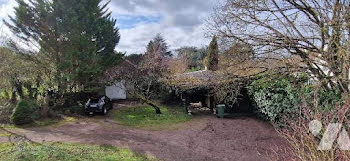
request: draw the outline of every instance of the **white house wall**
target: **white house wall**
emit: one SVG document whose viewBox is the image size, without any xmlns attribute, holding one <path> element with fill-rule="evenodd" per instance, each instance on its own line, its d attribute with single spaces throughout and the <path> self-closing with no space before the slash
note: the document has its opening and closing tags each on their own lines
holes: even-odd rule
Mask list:
<svg viewBox="0 0 350 161">
<path fill-rule="evenodd" d="M 122 82 L 115 83 L 115 84 L 111 86 L 107 86 L 105 90 L 106 90 L 105 93 L 106 91 L 106 96 L 113 100 L 123 100 L 127 99 L 127 95 L 125 81 L 120 81 Z"/>
</svg>

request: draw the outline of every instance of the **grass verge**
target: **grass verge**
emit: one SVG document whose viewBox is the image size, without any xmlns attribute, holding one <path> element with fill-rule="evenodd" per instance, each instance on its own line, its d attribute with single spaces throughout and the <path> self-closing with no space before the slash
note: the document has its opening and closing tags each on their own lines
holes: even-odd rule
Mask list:
<svg viewBox="0 0 350 161">
<path fill-rule="evenodd" d="M 77 118 L 73 117 L 66 117 L 62 119 L 58 119 L 49 118 L 36 121 L 35 121 L 32 123 L 24 125 L 19 125 L 7 124 L 3 124 L 2 127 L 7 128 L 25 128 L 42 127 L 58 127 L 65 124 L 73 122 L 77 120 Z"/>
<path fill-rule="evenodd" d="M 54 126 L 58 126 L 66 124 L 72 122 L 76 121 L 77 119 L 73 117 L 65 117 L 62 119 L 48 119 L 36 121 L 32 124 L 32 126 L 37 127 Z"/>
<path fill-rule="evenodd" d="M 66 144 L 57 143 L 53 144 L 36 145 L 23 143 L 19 144 L 2 143 L 0 146 L 0 160 L 17 161 L 45 161 L 49 160 L 62 161 L 83 161 L 87 160 L 92 161 L 140 161 L 157 160 L 152 157 L 148 157 L 143 155 L 139 155 L 135 153 L 128 149 L 118 148 L 110 146 L 104 145 L 99 146 L 95 145 Z"/>
<path fill-rule="evenodd" d="M 172 129 L 176 127 L 176 124 L 183 123 L 188 121 L 192 118 L 186 114 L 183 110 L 182 108 L 174 107 L 161 107 L 162 114 L 161 115 L 155 114 L 155 112 L 153 108 L 149 106 L 145 105 L 138 105 L 140 106 L 136 106 L 118 110 L 115 110 L 113 114 L 112 115 L 113 119 L 117 121 L 119 124 L 136 128 L 139 128 L 153 130 L 157 130 Z"/>
</svg>

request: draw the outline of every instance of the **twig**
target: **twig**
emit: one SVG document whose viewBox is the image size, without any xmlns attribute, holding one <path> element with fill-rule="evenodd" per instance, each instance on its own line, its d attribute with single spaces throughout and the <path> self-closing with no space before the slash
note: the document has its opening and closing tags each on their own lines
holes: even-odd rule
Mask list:
<svg viewBox="0 0 350 161">
<path fill-rule="evenodd" d="M 19 134 L 16 133 L 8 130 L 4 127 L 2 126 L 0 126 L 0 129 L 8 133 L 12 136 L 13 136 L 24 139 L 25 140 L 33 144 L 42 145 L 41 143 L 34 141 L 28 138 L 27 136 Z"/>
</svg>

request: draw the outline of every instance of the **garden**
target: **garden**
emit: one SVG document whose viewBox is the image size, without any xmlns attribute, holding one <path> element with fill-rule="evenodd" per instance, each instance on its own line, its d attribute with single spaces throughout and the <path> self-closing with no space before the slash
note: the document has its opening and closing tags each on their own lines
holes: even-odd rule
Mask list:
<svg viewBox="0 0 350 161">
<path fill-rule="evenodd" d="M 13 12 L 2 23 L 10 36 L 0 36 L 0 71 L 0 160 L 209 160 L 255 160 L 259 159 L 270 160 L 350 160 L 350 140 L 348 135 L 350 123 L 350 47 L 349 38 L 350 2 L 337 0 L 320 2 L 316 0 L 277 1 L 273 0 L 257 1 L 224 0 L 217 4 L 205 23 L 205 44 L 195 46 L 179 45 L 180 38 L 175 42 L 169 32 L 154 33 L 140 44 L 132 46 L 138 52 L 123 52 L 118 50 L 132 35 L 133 25 L 121 25 L 117 20 L 126 18 L 113 7 L 116 3 L 127 4 L 127 2 L 105 2 L 101 0 L 52 0 L 17 0 Z M 113 99 L 107 87 L 114 87 L 112 93 L 124 97 Z M 192 34 L 195 30 L 182 30 Z M 211 151 L 220 154 L 215 156 Z"/>
</svg>

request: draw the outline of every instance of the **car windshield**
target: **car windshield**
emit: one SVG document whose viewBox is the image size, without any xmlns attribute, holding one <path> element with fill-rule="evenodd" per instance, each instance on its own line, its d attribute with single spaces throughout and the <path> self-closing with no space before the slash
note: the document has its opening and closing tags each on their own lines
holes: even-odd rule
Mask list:
<svg viewBox="0 0 350 161">
<path fill-rule="evenodd" d="M 99 99 L 97 98 L 93 98 L 89 101 L 92 103 L 98 103 L 99 101 Z"/>
</svg>

